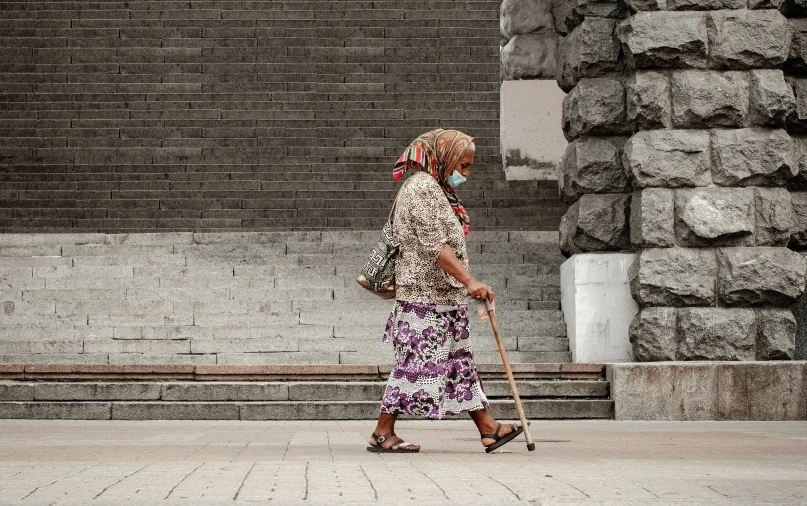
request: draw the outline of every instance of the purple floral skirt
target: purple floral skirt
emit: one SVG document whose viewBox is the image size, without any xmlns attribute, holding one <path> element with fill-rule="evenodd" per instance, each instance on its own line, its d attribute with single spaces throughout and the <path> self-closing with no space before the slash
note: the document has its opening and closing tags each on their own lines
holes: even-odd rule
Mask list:
<svg viewBox="0 0 807 506">
<path fill-rule="evenodd" d="M 396 367 L 390 375 L 381 406 L 381 413 L 416 415 L 431 419 L 438 419 L 468 411 L 483 409 L 489 405 L 477 372 L 470 341 L 468 312 L 466 306 L 456 306 L 446 311 L 438 311 L 441 307 L 437 305 L 397 300 L 389 319 L 383 341 L 388 342 L 392 340 L 396 356 Z"/>
</svg>

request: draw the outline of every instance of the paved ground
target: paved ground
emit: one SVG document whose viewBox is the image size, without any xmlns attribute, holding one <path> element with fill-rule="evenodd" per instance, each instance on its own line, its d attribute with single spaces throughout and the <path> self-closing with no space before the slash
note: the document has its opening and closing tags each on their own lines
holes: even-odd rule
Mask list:
<svg viewBox="0 0 807 506">
<path fill-rule="evenodd" d="M 11 504 L 224 504 L 258 502 L 281 504 L 315 504 L 438 503 L 449 500 L 480 505 L 503 504 L 805 504 L 807 500 L 807 422 L 639 422 L 583 421 L 533 422 L 532 427 L 538 450 L 528 453 L 523 442 L 508 443 L 506 453 L 484 454 L 469 421 L 399 422 L 398 433 L 425 449 L 418 455 L 378 455 L 365 452 L 365 440 L 373 428 L 371 422 L 121 422 L 0 420 L 0 505 Z"/>
</svg>

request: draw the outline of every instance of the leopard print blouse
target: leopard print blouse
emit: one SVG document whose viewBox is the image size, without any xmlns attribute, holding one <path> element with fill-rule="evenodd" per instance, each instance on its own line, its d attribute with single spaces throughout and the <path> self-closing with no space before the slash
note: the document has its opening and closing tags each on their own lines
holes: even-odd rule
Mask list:
<svg viewBox="0 0 807 506">
<path fill-rule="evenodd" d="M 395 270 L 396 284 L 396 299 L 404 301 L 446 305 L 467 305 L 464 285 L 444 271 L 437 265 L 437 258 L 445 243 L 449 244 L 460 262 L 468 269 L 468 259 L 463 229 L 438 182 L 430 174 L 420 171 L 410 176 L 400 191 L 393 219 L 393 232 L 401 244 Z"/>
</svg>

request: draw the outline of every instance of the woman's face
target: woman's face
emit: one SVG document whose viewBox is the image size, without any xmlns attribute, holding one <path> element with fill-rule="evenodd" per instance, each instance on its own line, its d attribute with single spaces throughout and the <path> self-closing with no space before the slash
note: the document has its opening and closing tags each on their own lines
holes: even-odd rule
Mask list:
<svg viewBox="0 0 807 506">
<path fill-rule="evenodd" d="M 458 160 L 455 166 L 450 170 L 448 172 L 449 176 L 455 170 L 460 173 L 463 177 L 467 178 L 469 177 L 470 167 L 473 163 L 475 151 L 474 150 L 466 149 L 462 156 Z"/>
</svg>

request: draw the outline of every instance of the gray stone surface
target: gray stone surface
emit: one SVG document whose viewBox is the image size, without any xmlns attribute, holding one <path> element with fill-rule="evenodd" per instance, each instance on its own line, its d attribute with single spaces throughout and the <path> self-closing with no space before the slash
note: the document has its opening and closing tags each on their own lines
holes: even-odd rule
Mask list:
<svg viewBox="0 0 807 506">
<path fill-rule="evenodd" d="M 790 45 L 788 22 L 782 14 L 775 10 L 732 10 L 709 12 L 710 23 L 712 30 L 709 43 L 709 57 L 710 67 L 724 69 L 742 69 L 778 67 L 784 63 L 788 56 Z"/>
<path fill-rule="evenodd" d="M 807 137 L 798 136 L 791 137 L 794 148 L 794 161 L 797 167 L 798 173 L 794 177 L 790 179 L 786 185 L 787 189 L 800 191 L 807 190 Z"/>
<path fill-rule="evenodd" d="M 711 182 L 710 169 L 709 135 L 707 131 L 688 130 L 650 130 L 638 132 L 627 141 L 624 148 L 623 165 L 631 178 L 634 186 L 638 188 L 651 187 L 665 187 L 706 186 Z"/>
<path fill-rule="evenodd" d="M 630 216 L 631 244 L 636 247 L 647 248 L 660 248 L 674 246 L 675 242 L 674 221 L 674 194 L 673 190 L 662 188 L 646 188 L 633 193 Z"/>
<path fill-rule="evenodd" d="M 740 247 L 738 248 L 721 248 L 717 250 L 719 299 L 721 305 L 740 306 L 764 305 L 785 306 L 795 301 L 804 291 L 807 262 L 802 255 L 783 247 Z"/>
<path fill-rule="evenodd" d="M 112 403 L 111 419 L 116 420 L 215 420 L 239 420 L 239 405 L 234 403 L 216 402 L 129 402 L 121 401 Z"/>
<path fill-rule="evenodd" d="M 724 420 L 755 420 L 766 419 L 787 421 L 807 419 L 807 396 L 805 390 L 805 368 L 803 363 L 784 363 L 770 362 L 766 363 L 743 364 L 745 367 L 720 367 L 718 379 L 718 417 Z"/>
<path fill-rule="evenodd" d="M 789 243 L 789 247 L 796 250 L 802 250 L 807 249 L 807 192 L 791 192 L 792 206 L 792 226 Z"/>
<path fill-rule="evenodd" d="M 669 307 L 648 307 L 638 312 L 631 323 L 629 331 L 629 337 L 632 347 L 635 360 L 641 362 L 666 361 L 675 360 L 677 347 L 676 342 L 676 325 L 677 309 Z"/>
<path fill-rule="evenodd" d="M 384 384 L 377 382 L 329 383 L 322 382 L 318 383 L 289 383 L 288 388 L 289 401 L 315 401 L 319 400 L 324 401 L 330 400 L 351 401 L 375 401 L 380 402 L 382 398 L 385 386 Z"/>
<path fill-rule="evenodd" d="M 794 358 L 797 360 L 807 360 L 807 298 L 803 295 L 794 303 L 789 307 L 796 321 L 796 328 L 795 343 Z M 804 255 L 803 251 L 801 254 Z"/>
<path fill-rule="evenodd" d="M 803 134 L 807 133 L 807 79 L 795 77 L 788 77 L 787 81 L 790 85 L 793 91 L 795 99 L 795 109 L 788 118 L 787 123 L 788 131 L 792 133 L 799 133 Z"/>
<path fill-rule="evenodd" d="M 630 364 L 608 364 L 608 379 L 612 386 L 612 396 L 615 402 L 615 420 L 676 420 L 683 421 L 716 420 L 718 413 L 717 391 L 718 383 L 718 371 L 715 364 L 693 364 L 683 363 L 645 364 L 634 363 Z"/>
<path fill-rule="evenodd" d="M 672 11 L 686 11 L 709 10 L 732 9 L 744 9 L 746 6 L 746 0 L 666 0 L 666 9 Z"/>
<path fill-rule="evenodd" d="M 737 246 L 754 244 L 755 217 L 754 206 L 754 193 L 752 188 L 699 188 L 677 190 L 675 207 L 677 244 L 684 246 Z"/>
<path fill-rule="evenodd" d="M 585 16 L 587 18 L 591 17 L 614 18 L 625 18 L 628 14 L 628 10 L 623 2 L 619 0 L 577 0 L 575 9 L 579 15 Z"/>
<path fill-rule="evenodd" d="M 599 77 L 622 70 L 621 45 L 615 32 L 617 20 L 602 18 L 587 18 L 570 33 L 560 44 L 560 50 L 562 57 L 562 62 L 558 65 L 562 69 L 559 83 L 562 89 L 568 92 L 583 77 Z"/>
<path fill-rule="evenodd" d="M 11 419 L 58 419 L 81 420 L 110 420 L 111 403 L 105 402 L 0 402 L 0 419 L 6 418 Z"/>
<path fill-rule="evenodd" d="M 501 51 L 501 72 L 503 80 L 514 80 L 527 78 L 538 79 L 555 79 L 559 76 L 560 68 L 558 60 L 558 39 L 554 34 L 534 33 L 513 36 Z"/>
<path fill-rule="evenodd" d="M 756 346 L 756 360 L 793 360 L 795 355 L 796 320 L 791 310 L 782 308 L 756 310 L 757 333 Z"/>
<path fill-rule="evenodd" d="M 752 124 L 764 126 L 782 126 L 795 109 L 795 98 L 792 90 L 785 80 L 783 72 L 778 69 L 756 69 L 750 71 L 750 119 Z"/>
<path fill-rule="evenodd" d="M 160 399 L 160 385 L 153 383 L 127 382 L 104 383 L 86 382 L 69 383 L 41 383 L 35 385 L 35 400 L 40 401 L 51 400 L 55 401 L 94 400 L 155 400 Z"/>
<path fill-rule="evenodd" d="M 562 118 L 564 134 L 569 141 L 583 135 L 619 135 L 628 133 L 628 125 L 626 121 L 625 90 L 622 83 L 616 79 L 600 78 L 585 78 L 580 80 L 576 87 L 564 97 Z"/>
<path fill-rule="evenodd" d="M 281 383 L 251 382 L 172 382 L 161 385 L 161 399 L 167 401 L 264 401 L 279 400 L 283 401 L 289 399 L 289 384 Z"/>
<path fill-rule="evenodd" d="M 677 323 L 678 329 L 678 344 L 677 357 L 681 360 L 749 361 L 755 360 L 755 347 L 757 331 L 754 309 L 702 307 L 700 308 L 679 308 Z"/>
<path fill-rule="evenodd" d="M 794 19 L 790 18 L 788 21 L 790 27 L 791 43 L 788 58 L 783 67 L 791 72 L 802 74 L 807 73 L 807 19 L 800 18 Z"/>
<path fill-rule="evenodd" d="M 792 213 L 792 199 L 789 191 L 783 188 L 754 188 L 754 202 L 756 218 L 755 227 L 756 246 L 787 246 L 793 222 Z"/>
<path fill-rule="evenodd" d="M 665 73 L 650 71 L 640 71 L 633 74 L 626 83 L 627 105 L 627 120 L 638 130 L 668 128 L 672 127 L 670 88 L 669 78 Z"/>
<path fill-rule="evenodd" d="M 34 385 L 10 381 L 2 381 L 0 384 L 0 401 L 34 401 Z"/>
<path fill-rule="evenodd" d="M 707 34 L 707 19 L 705 13 L 695 12 L 638 12 L 620 25 L 619 32 L 626 54 L 638 68 L 706 68 L 708 39 Z"/>
<path fill-rule="evenodd" d="M 621 193 L 626 191 L 628 187 L 627 177 L 622 167 L 622 148 L 627 138 L 621 137 L 597 137 L 585 136 L 577 139 L 569 144 L 558 166 L 558 184 L 561 196 L 568 203 L 574 203 L 582 194 L 593 193 Z"/>
<path fill-rule="evenodd" d="M 743 72 L 728 72 L 685 70 L 671 73 L 672 125 L 676 128 L 705 128 L 721 126 L 734 127 L 745 125 L 749 106 L 749 88 L 748 75 Z"/>
<path fill-rule="evenodd" d="M 583 21 L 583 17 L 578 14 L 576 8 L 578 2 L 571 2 L 563 0 L 552 0 L 550 8 L 552 15 L 555 29 L 558 34 L 565 36 L 572 32 L 574 28 Z"/>
<path fill-rule="evenodd" d="M 641 307 L 654 306 L 713 306 L 715 302 L 715 285 L 717 278 L 717 263 L 714 250 L 695 248 L 656 248 L 639 251 L 637 258 L 629 272 L 631 290 L 634 298 Z"/>
<path fill-rule="evenodd" d="M 591 194 L 582 196 L 576 203 L 572 205 L 562 219 L 560 234 L 561 249 L 567 255 L 588 251 L 623 250 L 629 248 L 629 216 L 630 194 Z"/>
<path fill-rule="evenodd" d="M 782 186 L 798 172 L 798 166 L 794 159 L 793 144 L 790 137 L 784 129 L 744 128 L 742 129 L 718 129 L 712 131 L 712 178 L 715 183 L 726 186 Z"/>
<path fill-rule="evenodd" d="M 550 8 L 551 2 L 544 0 L 502 0 L 499 16 L 501 35 L 510 40 L 513 36 L 533 32 L 554 33 L 554 25 Z"/>
<path fill-rule="evenodd" d="M 485 455 L 472 423 L 466 419 L 441 421 L 409 420 L 396 423 L 396 433 L 422 447 L 418 455 L 373 456 L 364 450 L 376 421 L 334 422 L 283 421 L 259 423 L 232 422 L 88 422 L 0 421 L 0 442 L 4 449 L 4 486 L 0 499 L 10 506 L 30 504 L 130 504 L 138 506 L 193 504 L 202 506 L 264 503 L 297 506 L 359 506 L 417 502 L 437 494 L 439 502 L 464 503 L 469 495 L 481 498 L 485 506 L 526 506 L 537 503 L 614 506 L 679 505 L 745 506 L 758 505 L 796 506 L 806 502 L 803 484 L 804 442 L 807 432 L 804 422 L 655 421 L 567 420 L 532 422 L 531 430 L 538 450 L 527 452 L 523 435 L 494 454 Z M 655 396 L 677 400 L 681 380 L 674 388 L 651 388 L 625 392 L 633 402 L 655 402 Z M 465 480 L 445 475 L 453 466 L 470 475 Z M 682 404 L 659 399 L 658 407 L 680 409 Z M 703 392 L 704 385 L 692 379 L 690 393 Z M 649 364 L 614 364 L 620 367 L 657 367 Z M 663 377 L 648 375 L 654 385 Z"/>
<path fill-rule="evenodd" d="M 380 401 L 361 401 L 341 402 L 335 401 L 330 403 L 299 401 L 300 402 L 276 403 L 245 403 L 240 406 L 241 420 L 354 420 L 371 419 L 378 416 Z"/>
</svg>

